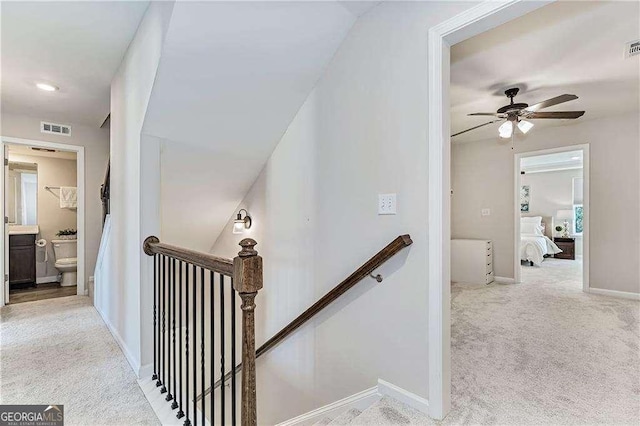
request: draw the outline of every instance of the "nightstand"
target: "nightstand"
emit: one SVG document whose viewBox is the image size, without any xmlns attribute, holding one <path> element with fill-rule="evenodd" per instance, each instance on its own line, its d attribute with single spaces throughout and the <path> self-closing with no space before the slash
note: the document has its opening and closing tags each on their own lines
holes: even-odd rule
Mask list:
<svg viewBox="0 0 640 426">
<path fill-rule="evenodd" d="M 575 260 L 575 239 L 573 238 L 555 237 L 554 240 L 555 244 L 562 250 L 562 252 L 554 255 L 555 258 L 562 259 Z"/>
</svg>

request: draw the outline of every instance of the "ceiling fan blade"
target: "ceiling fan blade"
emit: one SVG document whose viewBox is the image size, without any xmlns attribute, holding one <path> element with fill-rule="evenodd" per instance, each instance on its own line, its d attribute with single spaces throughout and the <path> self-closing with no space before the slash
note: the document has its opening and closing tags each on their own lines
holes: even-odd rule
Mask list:
<svg viewBox="0 0 640 426">
<path fill-rule="evenodd" d="M 530 106 L 525 109 L 525 111 L 530 112 L 535 112 L 541 109 L 545 108 L 573 100 L 578 99 L 578 96 L 570 94 L 565 94 L 558 96 L 541 102 Z"/>
<path fill-rule="evenodd" d="M 585 111 L 559 111 L 557 112 L 535 112 L 526 114 L 526 118 L 531 119 L 576 119 L 580 117 L 585 114 Z"/>
<path fill-rule="evenodd" d="M 506 114 L 498 113 L 470 113 L 472 114 L 468 114 L 468 116 L 493 116 L 502 118 L 506 118 Z"/>
<path fill-rule="evenodd" d="M 489 122 L 473 127 L 451 135 L 451 137 L 454 137 L 459 135 L 476 129 L 490 124 L 498 122 L 503 121 L 502 119 L 498 120 L 493 120 Z"/>
</svg>

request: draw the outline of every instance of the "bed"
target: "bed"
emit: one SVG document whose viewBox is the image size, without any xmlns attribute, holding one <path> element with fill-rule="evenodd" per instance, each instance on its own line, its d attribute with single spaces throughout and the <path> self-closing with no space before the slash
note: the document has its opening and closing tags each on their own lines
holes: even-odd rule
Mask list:
<svg viewBox="0 0 640 426">
<path fill-rule="evenodd" d="M 546 257 L 562 252 L 562 250 L 552 241 L 553 225 L 553 218 L 542 216 L 527 216 L 521 218 L 520 253 L 521 260 L 536 266 L 540 266 Z"/>
</svg>

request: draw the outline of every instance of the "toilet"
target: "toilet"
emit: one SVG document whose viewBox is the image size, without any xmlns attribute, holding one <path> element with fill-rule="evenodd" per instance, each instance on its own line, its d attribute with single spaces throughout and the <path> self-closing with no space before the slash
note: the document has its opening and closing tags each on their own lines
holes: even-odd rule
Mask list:
<svg viewBox="0 0 640 426">
<path fill-rule="evenodd" d="M 55 262 L 55 267 L 60 271 L 62 276 L 60 286 L 70 286 L 77 285 L 77 239 L 72 240 L 52 240 L 53 248 L 56 261 Z"/>
</svg>

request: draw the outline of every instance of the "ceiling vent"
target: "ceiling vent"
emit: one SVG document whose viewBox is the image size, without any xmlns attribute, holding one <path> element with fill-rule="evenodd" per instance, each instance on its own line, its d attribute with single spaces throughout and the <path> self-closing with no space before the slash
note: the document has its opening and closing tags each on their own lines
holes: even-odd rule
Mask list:
<svg viewBox="0 0 640 426">
<path fill-rule="evenodd" d="M 625 58 L 631 58 L 631 57 L 640 55 L 640 40 L 635 40 L 637 41 L 628 42 L 625 47 Z"/>
<path fill-rule="evenodd" d="M 56 135 L 71 136 L 71 126 L 67 125 L 58 124 L 45 122 L 41 122 L 41 133 L 56 134 Z"/>
</svg>

